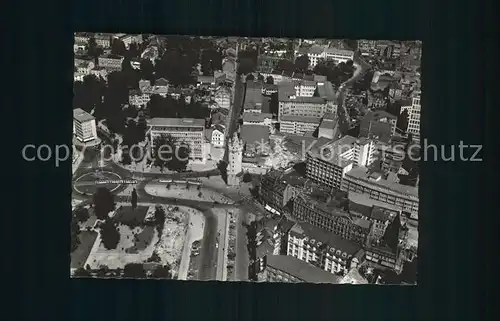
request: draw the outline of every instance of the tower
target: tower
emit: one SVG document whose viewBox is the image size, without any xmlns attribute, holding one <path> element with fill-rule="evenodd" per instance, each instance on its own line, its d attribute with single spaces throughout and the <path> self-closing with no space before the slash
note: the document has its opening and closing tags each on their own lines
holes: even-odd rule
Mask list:
<svg viewBox="0 0 500 321">
<path fill-rule="evenodd" d="M 240 184 L 240 178 L 242 170 L 243 141 L 238 137 L 238 132 L 235 132 L 232 138 L 229 139 L 229 144 L 228 148 L 229 152 L 229 161 L 227 169 L 228 181 L 228 185 L 233 186 Z"/>
</svg>

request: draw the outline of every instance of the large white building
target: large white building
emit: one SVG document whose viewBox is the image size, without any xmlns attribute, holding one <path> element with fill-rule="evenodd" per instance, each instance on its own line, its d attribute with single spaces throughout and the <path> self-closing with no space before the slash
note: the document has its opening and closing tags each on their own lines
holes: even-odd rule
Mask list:
<svg viewBox="0 0 500 321">
<path fill-rule="evenodd" d="M 314 132 L 321 122 L 321 118 L 317 117 L 292 116 L 288 115 L 285 115 L 281 117 L 280 126 L 280 132 L 292 134 L 297 135 L 303 135 L 309 132 Z"/>
<path fill-rule="evenodd" d="M 187 144 L 190 148 L 190 159 L 199 162 L 203 163 L 206 161 L 205 144 L 205 119 L 192 119 L 170 118 L 154 118 L 149 121 L 150 132 L 149 130 L 152 147 L 155 143 L 155 139 L 163 135 L 169 135 L 175 138 L 180 143 Z"/>
<path fill-rule="evenodd" d="M 124 57 L 122 56 L 109 54 L 109 55 L 100 56 L 98 59 L 98 64 L 99 66 L 104 68 L 109 71 L 121 71 L 122 69 L 122 63 L 124 59 Z"/>
<path fill-rule="evenodd" d="M 73 110 L 73 132 L 79 142 L 84 143 L 95 140 L 97 139 L 97 135 L 95 118 L 90 114 L 83 110 L 78 108 Z"/>
<path fill-rule="evenodd" d="M 375 146 L 372 140 L 361 138 L 360 139 L 350 136 L 345 136 L 334 142 L 325 139 L 317 141 L 315 146 L 309 150 L 306 156 L 306 176 L 314 181 L 330 187 L 340 188 L 342 185 L 342 181 L 346 173 L 350 171 L 355 166 L 369 166 L 375 159 Z"/>
<path fill-rule="evenodd" d="M 348 60 L 353 60 L 354 56 L 354 52 L 350 50 L 346 50 L 333 48 L 327 48 L 318 45 L 314 45 L 308 48 L 303 47 L 299 47 L 295 52 L 297 56 L 306 55 L 307 53 L 309 60 L 309 67 L 314 68 L 320 60 L 334 60 L 337 64 L 342 62 L 346 63 Z"/>
<path fill-rule="evenodd" d="M 407 132 L 412 134 L 414 139 L 417 141 L 421 140 L 420 139 L 420 124 L 421 102 L 420 104 L 421 97 L 421 93 L 417 92 L 415 96 L 412 99 L 412 104 L 410 108 L 408 110 L 408 125 Z"/>
</svg>

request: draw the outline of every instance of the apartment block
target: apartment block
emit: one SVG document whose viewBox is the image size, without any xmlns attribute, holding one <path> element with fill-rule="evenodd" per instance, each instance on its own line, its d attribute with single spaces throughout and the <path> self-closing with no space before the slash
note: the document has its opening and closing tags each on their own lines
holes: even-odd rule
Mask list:
<svg viewBox="0 0 500 321">
<path fill-rule="evenodd" d="M 95 140 L 97 139 L 97 135 L 95 118 L 90 114 L 79 108 L 73 110 L 73 132 L 76 137 L 80 142 L 84 143 Z"/>
</svg>

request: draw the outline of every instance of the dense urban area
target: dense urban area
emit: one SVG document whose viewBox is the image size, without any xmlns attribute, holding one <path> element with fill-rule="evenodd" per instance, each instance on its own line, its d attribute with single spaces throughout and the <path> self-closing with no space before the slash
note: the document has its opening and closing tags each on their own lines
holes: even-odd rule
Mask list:
<svg viewBox="0 0 500 321">
<path fill-rule="evenodd" d="M 420 128 L 420 65 L 422 42 L 416 41 L 298 39 L 224 37 L 166 36 L 143 34 L 83 33 L 74 33 L 73 161 L 71 245 L 71 276 L 76 277 L 353 284 L 417 284 Z"/>
</svg>

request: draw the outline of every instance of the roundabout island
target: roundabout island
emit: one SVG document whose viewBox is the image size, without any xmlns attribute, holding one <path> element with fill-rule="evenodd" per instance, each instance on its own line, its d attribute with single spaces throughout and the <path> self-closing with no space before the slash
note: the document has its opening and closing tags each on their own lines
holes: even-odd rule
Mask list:
<svg viewBox="0 0 500 321">
<path fill-rule="evenodd" d="M 118 190 L 122 185 L 122 177 L 115 173 L 107 171 L 103 171 L 95 170 L 97 171 L 90 172 L 83 174 L 74 180 L 73 184 L 73 188 L 77 193 L 82 194 L 94 194 L 99 187 L 105 187 L 111 191 L 109 192 L 114 192 Z"/>
</svg>

